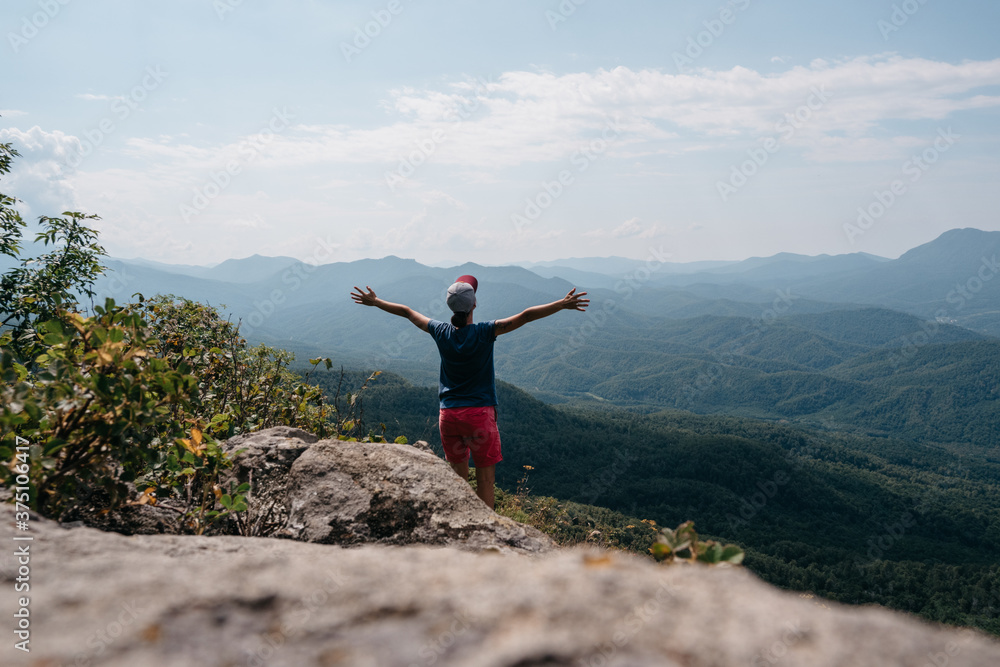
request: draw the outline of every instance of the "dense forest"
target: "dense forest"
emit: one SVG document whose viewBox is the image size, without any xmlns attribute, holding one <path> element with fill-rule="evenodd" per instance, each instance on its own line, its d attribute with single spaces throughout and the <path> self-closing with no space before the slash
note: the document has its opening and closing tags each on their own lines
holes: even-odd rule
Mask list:
<svg viewBox="0 0 1000 667">
<path fill-rule="evenodd" d="M 498 375 L 549 400 L 593 398 L 652 411 L 669 407 L 705 414 L 735 414 L 770 419 L 786 418 L 812 424 L 835 424 L 837 428 L 910 439 L 1000 446 L 1000 341 L 943 323 L 929 322 L 883 309 L 862 309 L 782 317 L 766 323 L 750 318 L 707 316 L 661 323 L 639 334 L 616 327 L 595 330 L 579 347 L 548 356 L 532 341 L 504 341 L 504 354 L 498 362 Z"/>
<path fill-rule="evenodd" d="M 1000 483 L 1000 453 L 993 449 L 939 445 L 813 429 L 796 425 L 674 411 L 643 413 L 621 409 L 546 405 L 512 385 L 500 383 L 500 423 L 505 459 L 497 468 L 498 485 L 512 490 L 529 464 L 531 493 L 607 508 L 669 527 L 693 519 L 700 531 L 738 544 L 747 550 L 746 566 L 772 584 L 852 604 L 876 603 L 919 614 L 931 620 L 979 627 L 1000 635 Z M 366 428 L 375 433 L 426 440 L 438 448 L 436 389 L 415 386 L 400 377 L 383 374 L 361 394 Z M 360 384 L 362 374 L 331 372 L 314 377 L 329 395 Z"/>
</svg>

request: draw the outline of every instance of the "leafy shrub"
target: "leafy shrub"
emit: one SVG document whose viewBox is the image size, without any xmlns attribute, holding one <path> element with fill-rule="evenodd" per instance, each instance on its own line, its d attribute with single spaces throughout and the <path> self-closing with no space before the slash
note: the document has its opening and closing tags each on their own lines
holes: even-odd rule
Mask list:
<svg viewBox="0 0 1000 667">
<path fill-rule="evenodd" d="M 0 328 L 10 335 L 5 345 L 22 359 L 29 359 L 38 353 L 35 324 L 59 318 L 79 305 L 79 296 L 93 297 L 93 283 L 105 268 L 98 262 L 105 250 L 96 243 L 97 232 L 83 224 L 88 220 L 97 220 L 98 216 L 66 211 L 63 217 L 40 217 L 41 231 L 37 233 L 35 241 L 54 247 L 52 251 L 35 258 L 20 259 L 20 265 L 0 275 Z M 15 207 L 17 199 L 0 193 L 0 253 L 19 260 L 22 232 L 26 225 Z M 12 159 L 19 154 L 7 144 L 0 144 L 0 176 L 9 172 Z"/>
<path fill-rule="evenodd" d="M 677 561 L 700 562 L 714 565 L 725 564 L 740 565 L 745 555 L 741 548 L 733 544 L 723 545 L 712 540 L 702 542 L 694 528 L 694 522 L 687 521 L 674 530 L 663 528 L 650 551 L 656 560 L 671 562 Z"/>
<path fill-rule="evenodd" d="M 568 546 L 585 544 L 648 555 L 649 542 L 656 534 L 653 522 L 634 518 L 608 509 L 544 496 L 531 495 L 527 485 L 527 469 L 518 482 L 516 491 L 509 492 L 498 486 L 495 491 L 497 513 L 520 522 L 530 525 L 548 535 L 560 545 Z M 475 477 L 470 474 L 470 483 L 475 487 Z"/>
<path fill-rule="evenodd" d="M 197 391 L 192 408 L 193 415 L 206 423 L 207 432 L 214 437 L 222 439 L 279 425 L 297 426 L 324 438 L 332 432 L 330 421 L 336 411 L 326 404 L 322 391 L 288 369 L 294 355 L 286 351 L 262 345 L 250 347 L 239 334 L 237 326 L 222 318 L 215 309 L 200 303 L 168 295 L 155 297 L 142 303 L 142 309 L 158 342 L 156 353 L 174 367 L 184 363 L 198 379 Z M 332 365 L 328 360 L 316 359 L 314 365 L 324 361 Z"/>
<path fill-rule="evenodd" d="M 208 306 L 168 295 L 121 306 L 110 300 L 86 317 L 79 299 L 93 299 L 93 283 L 103 270 L 97 232 L 84 224 L 97 217 L 67 211 L 62 218 L 41 217 L 37 241 L 56 249 L 37 258 L 19 259 L 24 222 L 14 207 L 17 200 L 0 193 L 0 253 L 19 260 L 19 265 L 0 276 L 0 460 L 0 483 L 10 486 L 15 477 L 15 450 L 26 441 L 30 444 L 28 461 L 17 460 L 16 471 L 29 479 L 29 505 L 44 514 L 60 519 L 87 499 L 114 508 L 124 503 L 157 505 L 177 512 L 183 528 L 199 533 L 218 520 L 248 511 L 249 486 L 223 489 L 219 481 L 233 460 L 219 447 L 219 440 L 277 425 L 296 426 L 323 437 L 333 434 L 361 438 L 359 393 L 347 395 L 348 408 L 341 414 L 338 395 L 333 406 L 327 403 L 322 390 L 289 370 L 292 354 L 265 346 L 249 347 L 234 325 Z M 17 152 L 8 144 L 0 144 L 0 175 L 7 174 Z M 324 362 L 331 369 L 330 359 L 313 359 L 313 368 Z"/>
<path fill-rule="evenodd" d="M 41 513 L 58 517 L 78 498 L 103 489 L 113 506 L 123 502 L 127 493 L 126 483 L 134 480 L 152 461 L 158 448 L 179 430 L 178 425 L 196 384 L 196 378 L 151 355 L 152 335 L 138 313 L 109 301 L 93 318 L 58 310 L 58 317 L 31 327 L 35 357 L 21 362 L 16 358 L 10 331 L 3 333 L 0 372 L 2 379 L 0 421 L 4 434 L 0 444 L 0 456 L 9 461 L 17 435 L 30 443 L 30 471 L 32 504 Z M 10 470 L 0 468 L 0 481 L 10 483 Z"/>
<path fill-rule="evenodd" d="M 44 514 L 60 517 L 99 488 L 112 508 L 127 500 L 129 482 L 143 490 L 137 504 L 153 504 L 175 511 L 185 527 L 201 534 L 211 522 L 246 510 L 246 489 L 226 493 L 218 481 L 232 462 L 217 441 L 281 424 L 305 429 L 322 436 L 354 431 L 356 417 L 341 414 L 326 402 L 322 391 L 288 370 L 291 354 L 264 346 L 248 347 L 235 328 L 207 306 L 169 296 L 120 307 L 110 300 L 91 317 L 57 310 L 58 318 L 32 326 L 34 359 L 21 364 L 9 345 L 13 334 L 4 333 L 0 369 L 3 374 L 0 455 L 11 461 L 17 436 L 32 443 L 30 470 L 32 505 Z M 9 483 L 12 470 L 0 468 L 0 482 Z M 357 394 L 350 394 L 350 406 L 358 405 Z"/>
</svg>

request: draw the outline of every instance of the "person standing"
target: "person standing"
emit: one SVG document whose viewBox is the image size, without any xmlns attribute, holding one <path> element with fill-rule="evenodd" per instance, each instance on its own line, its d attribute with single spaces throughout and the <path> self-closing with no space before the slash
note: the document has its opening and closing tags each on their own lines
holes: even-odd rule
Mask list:
<svg viewBox="0 0 1000 667">
<path fill-rule="evenodd" d="M 576 287 L 560 300 L 528 308 L 511 317 L 479 323 L 473 321 L 478 283 L 474 276 L 462 275 L 447 290 L 447 303 L 453 314 L 449 323 L 433 320 L 405 305 L 388 302 L 379 298 L 369 285 L 363 290 L 356 286 L 350 296 L 358 305 L 370 306 L 407 319 L 416 326 L 431 335 L 437 345 L 441 360 L 439 384 L 439 426 L 445 457 L 457 474 L 465 480 L 468 476 L 470 455 L 475 465 L 478 496 L 490 509 L 494 508 L 495 465 L 502 460 L 500 436 L 497 425 L 497 398 L 494 367 L 494 344 L 498 336 L 511 332 L 530 322 L 550 316 L 561 310 L 585 311 L 589 303 L 586 292 L 576 293 Z"/>
</svg>

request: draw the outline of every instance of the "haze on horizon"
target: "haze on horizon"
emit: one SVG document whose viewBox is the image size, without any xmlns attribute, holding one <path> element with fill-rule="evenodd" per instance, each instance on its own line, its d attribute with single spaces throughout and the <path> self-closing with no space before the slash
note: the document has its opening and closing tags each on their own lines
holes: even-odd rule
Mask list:
<svg viewBox="0 0 1000 667">
<path fill-rule="evenodd" d="M 98 214 L 101 242 L 111 256 L 180 264 L 211 265 L 256 254 L 329 262 L 397 255 L 435 266 L 470 262 L 493 265 L 582 257 L 648 258 L 654 248 L 674 261 L 737 260 L 786 252 L 810 255 L 864 252 L 892 259 L 954 227 L 1000 230 L 1000 122 L 999 5 L 981 0 L 852 0 L 818 7 L 788 0 L 672 3 L 565 0 L 420 4 L 408 0 L 326 3 L 227 0 L 130 3 L 119 0 L 10 0 L 0 10 L 4 30 L 0 58 L 6 84 L 0 104 L 0 141 L 12 142 L 22 155 L 0 189 L 21 199 L 26 219 L 73 209 Z"/>
</svg>

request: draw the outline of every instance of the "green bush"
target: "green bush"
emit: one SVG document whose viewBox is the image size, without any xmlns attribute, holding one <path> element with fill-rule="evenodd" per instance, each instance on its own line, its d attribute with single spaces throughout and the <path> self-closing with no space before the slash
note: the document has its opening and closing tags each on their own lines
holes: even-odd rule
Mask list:
<svg viewBox="0 0 1000 667">
<path fill-rule="evenodd" d="M 357 419 L 327 404 L 322 391 L 288 370 L 291 354 L 264 346 L 248 347 L 234 327 L 209 306 L 171 297 L 161 297 L 121 307 L 110 300 L 91 317 L 57 310 L 58 318 L 31 326 L 34 358 L 24 363 L 15 356 L 9 331 L 1 338 L 0 371 L 3 375 L 0 456 L 10 462 L 18 436 L 31 443 L 30 473 L 32 505 L 44 514 L 57 517 L 74 508 L 78 499 L 103 489 L 112 508 L 128 500 L 129 482 L 143 493 L 135 502 L 156 504 L 176 512 L 186 527 L 200 534 L 212 522 L 246 508 L 245 491 L 230 493 L 221 488 L 219 479 L 232 462 L 217 441 L 281 424 L 302 428 L 323 437 L 351 433 Z M 13 470 L 0 467 L 0 481 L 9 485 Z M 356 394 L 349 396 L 349 407 L 357 406 Z"/>
<path fill-rule="evenodd" d="M 694 522 L 688 520 L 673 530 L 664 528 L 650 549 L 655 560 L 670 562 L 678 561 L 697 562 L 713 565 L 727 564 L 738 565 L 744 560 L 745 552 L 735 544 L 724 545 L 713 540 L 701 541 L 694 527 Z"/>
<path fill-rule="evenodd" d="M 265 346 L 249 347 L 234 325 L 209 306 L 167 295 L 120 306 L 110 299 L 86 317 L 80 298 L 93 299 L 93 284 L 104 269 L 96 232 L 83 224 L 96 217 L 68 211 L 62 218 L 42 217 L 36 241 L 56 249 L 37 258 L 20 258 L 24 222 L 14 207 L 17 200 L 0 193 L 0 253 L 19 260 L 19 265 L 0 276 L 0 441 L 0 483 L 10 486 L 27 477 L 29 506 L 48 516 L 59 519 L 85 503 L 101 502 L 107 510 L 125 503 L 157 505 L 175 511 L 183 528 L 199 533 L 221 518 L 247 511 L 249 501 L 247 485 L 224 489 L 219 482 L 232 460 L 219 446 L 219 440 L 281 424 L 302 428 L 320 436 L 361 437 L 359 392 L 348 394 L 345 410 L 341 411 L 339 391 L 331 406 L 320 389 L 289 370 L 292 354 Z M 0 176 L 7 173 L 17 152 L 8 144 L 0 144 Z M 331 360 L 311 359 L 313 368 L 324 362 L 330 370 Z"/>
<path fill-rule="evenodd" d="M 292 425 L 324 437 L 338 430 L 329 423 L 336 411 L 325 402 L 322 391 L 288 369 L 294 355 L 286 351 L 262 345 L 250 347 L 239 334 L 237 326 L 224 319 L 212 307 L 173 296 L 158 296 L 142 303 L 142 310 L 158 343 L 155 353 L 173 367 L 184 364 L 198 379 L 192 414 L 205 422 L 207 433 L 221 439 L 278 425 Z M 313 360 L 314 365 L 325 360 Z"/>
<path fill-rule="evenodd" d="M 29 478 L 32 506 L 43 514 L 59 518 L 78 498 L 103 489 L 113 507 L 126 499 L 127 487 L 156 457 L 156 453 L 180 431 L 180 422 L 189 405 L 197 381 L 182 368 L 173 368 L 148 352 L 154 343 L 149 330 L 138 313 L 109 301 L 93 318 L 58 310 L 58 318 L 31 326 L 32 349 L 38 354 L 31 359 L 18 359 L 10 330 L 0 338 L 0 372 L 2 379 L 0 418 L 0 457 L 10 462 L 18 436 L 30 444 Z M 12 471 L 0 467 L 0 482 L 10 484 Z"/>
</svg>

